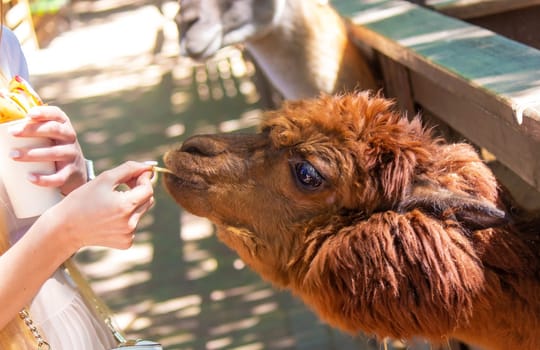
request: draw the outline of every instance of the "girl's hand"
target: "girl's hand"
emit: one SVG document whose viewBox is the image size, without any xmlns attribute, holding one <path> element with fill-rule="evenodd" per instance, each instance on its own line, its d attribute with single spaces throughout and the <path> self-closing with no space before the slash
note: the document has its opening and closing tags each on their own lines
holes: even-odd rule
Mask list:
<svg viewBox="0 0 540 350">
<path fill-rule="evenodd" d="M 48 225 L 54 225 L 57 237 L 61 240 L 65 238 L 70 241 L 73 252 L 84 246 L 102 246 L 123 249 L 129 248 L 133 244 L 134 232 L 141 217 L 154 204 L 153 189 L 150 179 L 152 175 L 152 165 L 130 161 L 110 170 L 103 172 L 93 180 L 73 191 L 59 203 L 44 213 L 39 220 L 49 220 Z M 119 185 L 123 185 L 127 188 L 121 191 L 117 189 Z"/>
<path fill-rule="evenodd" d="M 45 137 L 51 139 L 53 143 L 52 147 L 29 149 L 18 149 L 12 150 L 12 158 L 18 161 L 34 162 L 39 161 L 51 161 L 55 162 L 56 168 L 56 173 L 50 175 L 38 174 L 31 174 L 31 181 L 36 184 L 42 186 L 58 187 L 65 196 L 78 187 L 87 182 L 86 167 L 84 157 L 80 146 L 78 142 L 76 133 L 67 115 L 59 108 L 55 106 L 39 106 L 31 109 L 28 114 L 30 121 L 20 128 L 9 130 L 13 135 L 19 137 Z"/>
</svg>

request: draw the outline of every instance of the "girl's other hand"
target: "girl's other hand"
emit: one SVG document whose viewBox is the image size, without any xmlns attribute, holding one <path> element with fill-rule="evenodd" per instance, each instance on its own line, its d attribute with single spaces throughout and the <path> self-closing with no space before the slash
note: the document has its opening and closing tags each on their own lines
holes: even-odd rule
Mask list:
<svg viewBox="0 0 540 350">
<path fill-rule="evenodd" d="M 56 173 L 50 175 L 38 174 L 31 174 L 31 181 L 36 184 L 42 186 L 58 187 L 65 196 L 83 184 L 87 182 L 86 167 L 85 160 L 80 146 L 78 142 L 76 133 L 67 115 L 59 108 L 55 106 L 39 106 L 31 109 L 28 114 L 30 121 L 20 128 L 9 130 L 13 135 L 19 137 L 43 137 L 51 139 L 53 144 L 51 147 L 30 149 L 17 149 L 12 151 L 12 158 L 18 161 L 36 162 L 39 161 L 55 161 Z"/>
</svg>

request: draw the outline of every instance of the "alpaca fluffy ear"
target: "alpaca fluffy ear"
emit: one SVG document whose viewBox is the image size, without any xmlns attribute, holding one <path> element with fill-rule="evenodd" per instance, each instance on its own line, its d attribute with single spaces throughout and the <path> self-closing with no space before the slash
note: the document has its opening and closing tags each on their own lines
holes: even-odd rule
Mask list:
<svg viewBox="0 0 540 350">
<path fill-rule="evenodd" d="M 456 193 L 428 182 L 418 182 L 413 185 L 410 193 L 399 206 L 400 211 L 409 211 L 415 209 L 419 209 L 438 218 L 455 220 L 470 230 L 479 230 L 503 225 L 509 222 L 506 213 L 502 210 L 498 209 L 494 204 L 487 201 L 476 198 L 470 195 L 460 193 Z"/>
<path fill-rule="evenodd" d="M 375 150 L 376 157 L 372 158 L 376 160 L 372 168 L 374 176 L 380 180 L 380 193 L 382 196 L 381 208 L 388 208 L 395 207 L 399 202 L 400 198 L 404 198 L 409 184 L 413 181 L 412 176 L 416 164 L 414 158 L 402 152 L 398 152 Z"/>
</svg>

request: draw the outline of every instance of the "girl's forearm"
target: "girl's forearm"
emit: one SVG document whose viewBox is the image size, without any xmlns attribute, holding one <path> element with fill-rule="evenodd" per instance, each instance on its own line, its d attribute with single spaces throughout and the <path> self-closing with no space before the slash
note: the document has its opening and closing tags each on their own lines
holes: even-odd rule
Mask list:
<svg viewBox="0 0 540 350">
<path fill-rule="evenodd" d="M 53 217 L 44 216 L 36 221 L 24 236 L 6 252 L 0 258 L 0 305 L 2 309 L 0 316 L 0 330 L 15 317 L 22 308 L 28 305 L 44 283 L 64 261 L 76 251 L 75 247 L 66 239 L 66 235 L 57 234 L 59 230 L 59 222 Z"/>
</svg>

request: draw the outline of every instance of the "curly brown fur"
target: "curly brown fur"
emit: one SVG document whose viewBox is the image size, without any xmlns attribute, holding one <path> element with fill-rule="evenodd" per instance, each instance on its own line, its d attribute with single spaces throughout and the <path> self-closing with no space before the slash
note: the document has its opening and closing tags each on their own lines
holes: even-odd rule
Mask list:
<svg viewBox="0 0 540 350">
<path fill-rule="evenodd" d="M 516 207 L 471 146 L 464 144 L 448 144 L 432 136 L 417 117 L 410 120 L 395 111 L 391 101 L 365 92 L 285 103 L 283 109 L 267 113 L 260 132 L 254 135 L 235 134 L 198 136 L 187 140 L 181 148 L 167 153 L 165 163 L 176 175 L 165 175 L 165 186 L 179 204 L 197 215 L 208 217 L 216 224 L 219 237 L 264 278 L 292 291 L 328 323 L 352 333 L 362 331 L 384 337 L 405 338 L 420 336 L 439 342 L 454 337 L 492 349 L 540 349 L 540 218 Z"/>
</svg>

